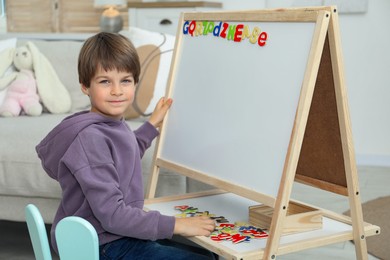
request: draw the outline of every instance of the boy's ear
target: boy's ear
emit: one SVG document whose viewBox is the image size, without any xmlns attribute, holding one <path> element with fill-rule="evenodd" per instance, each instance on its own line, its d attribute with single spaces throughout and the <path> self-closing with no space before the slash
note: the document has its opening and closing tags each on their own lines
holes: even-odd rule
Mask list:
<svg viewBox="0 0 390 260">
<path fill-rule="evenodd" d="M 81 89 L 84 94 L 88 96 L 89 96 L 89 88 L 87 87 L 83 84 L 81 84 Z"/>
</svg>

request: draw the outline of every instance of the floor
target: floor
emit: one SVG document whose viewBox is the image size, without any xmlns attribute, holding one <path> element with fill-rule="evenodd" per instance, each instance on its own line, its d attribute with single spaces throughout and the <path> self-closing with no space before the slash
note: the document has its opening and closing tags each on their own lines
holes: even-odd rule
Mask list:
<svg viewBox="0 0 390 260">
<path fill-rule="evenodd" d="M 0 260 L 26 260 L 35 259 L 29 238 L 26 224 L 16 222 L 0 221 Z M 362 202 L 368 201 L 378 197 L 390 195 L 390 191 L 387 186 L 390 182 L 390 168 L 380 167 L 363 167 L 358 167 L 359 179 L 361 190 L 361 196 Z M 341 213 L 349 208 L 348 200 L 342 196 L 336 195 L 306 186 L 299 184 L 294 184 L 292 198 L 306 202 L 315 205 L 320 205 L 324 208 Z M 280 256 L 276 259 L 300 260 L 305 259 L 327 260 L 330 259 L 346 260 L 355 259 L 355 246 L 350 242 L 345 242 L 324 247 L 301 251 L 302 252 Z M 378 259 L 370 255 L 368 259 L 373 260 Z M 56 260 L 58 259 L 55 255 L 52 259 Z M 47 229 L 51 228 L 47 225 Z"/>
<path fill-rule="evenodd" d="M 384 167 L 372 167 L 363 166 L 358 167 L 359 183 L 361 191 L 361 199 L 362 203 L 376 198 L 390 195 L 390 191 L 388 185 L 390 182 L 390 168 Z M 323 208 L 331 210 L 335 212 L 341 213 L 349 209 L 349 203 L 346 197 L 323 191 L 304 185 L 298 184 L 294 184 L 293 192 L 291 196 L 295 199 L 319 206 Z M 347 260 L 356 259 L 355 250 L 355 245 L 348 241 L 343 243 L 339 243 L 328 246 L 302 251 L 301 252 L 277 257 L 278 260 L 282 259 L 295 260 L 309 259 L 324 260 L 330 259 Z M 371 260 L 378 259 L 376 257 L 369 255 L 368 259 Z"/>
</svg>

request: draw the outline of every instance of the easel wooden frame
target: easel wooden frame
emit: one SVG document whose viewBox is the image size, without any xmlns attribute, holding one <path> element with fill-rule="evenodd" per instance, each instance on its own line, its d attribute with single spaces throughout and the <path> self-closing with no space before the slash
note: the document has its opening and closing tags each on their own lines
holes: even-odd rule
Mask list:
<svg viewBox="0 0 390 260">
<path fill-rule="evenodd" d="M 261 202 L 274 207 L 274 216 L 271 223 L 270 234 L 264 252 L 253 252 L 240 256 L 227 252 L 225 256 L 240 258 L 253 258 L 274 259 L 276 255 L 353 239 L 356 246 L 356 255 L 358 259 L 367 259 L 367 247 L 365 237 L 380 233 L 379 227 L 363 222 L 357 173 L 351 129 L 342 60 L 341 45 L 338 23 L 337 8 L 332 6 L 330 7 L 321 7 L 275 10 L 244 11 L 240 12 L 219 12 L 212 14 L 220 20 L 241 21 L 251 21 L 251 15 L 261 12 L 266 21 L 311 21 L 316 18 L 319 25 L 315 33 L 317 42 L 312 43 L 312 47 L 301 91 L 301 97 L 299 101 L 293 132 L 291 138 L 282 178 L 276 200 L 265 196 L 260 196 Z M 323 210 L 325 216 L 347 223 L 352 223 L 353 234 L 345 234 L 335 237 L 330 236 L 314 241 L 308 241 L 295 245 L 280 247 L 279 243 L 289 201 L 294 179 L 300 182 L 314 186 L 319 188 L 348 196 L 351 210 L 351 219 L 328 211 Z M 313 96 L 316 90 L 318 76 L 325 59 L 330 60 L 331 65 L 325 68 L 325 73 L 330 73 L 333 81 L 334 90 L 337 108 L 335 108 L 337 125 L 336 135 L 341 143 L 339 143 L 342 167 L 338 174 L 346 180 L 340 184 L 335 184 L 332 180 L 322 179 L 305 174 L 305 169 L 301 169 L 303 174 L 298 173 L 297 167 L 300 163 L 305 165 L 305 158 L 300 158 L 302 147 L 304 143 L 306 131 L 310 131 L 307 125 L 310 114 L 317 104 L 312 104 Z M 158 139 L 154 157 L 153 171 L 148 184 L 147 197 L 149 202 L 164 201 L 164 199 L 154 199 L 160 166 L 188 177 L 196 179 L 253 200 L 259 200 L 259 195 L 243 187 L 239 187 L 223 180 L 210 178 L 206 175 L 181 165 L 177 165 L 161 159 L 159 155 L 160 149 Z M 185 13 L 181 20 L 210 20 L 210 13 Z M 196 242 L 216 252 L 224 251 L 214 245 L 209 245 L 204 238 L 197 238 Z M 171 68 L 171 76 L 175 73 L 175 63 Z M 172 198 L 178 199 L 192 195 L 186 195 Z M 176 47 L 181 44 L 178 36 Z M 160 131 L 164 132 L 164 123 Z M 170 96 L 170 86 L 167 94 Z M 315 129 L 312 131 L 321 131 L 321 129 Z M 178 57 L 174 56 L 174 62 Z"/>
</svg>

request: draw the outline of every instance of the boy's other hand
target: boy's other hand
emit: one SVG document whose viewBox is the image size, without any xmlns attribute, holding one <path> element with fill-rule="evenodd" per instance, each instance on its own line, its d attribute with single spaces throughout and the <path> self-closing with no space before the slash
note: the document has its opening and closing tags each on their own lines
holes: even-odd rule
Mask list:
<svg viewBox="0 0 390 260">
<path fill-rule="evenodd" d="M 181 218 L 176 218 L 176 220 L 174 230 L 174 234 L 176 234 L 189 237 L 190 236 L 210 236 L 213 231 L 214 231 L 215 227 L 215 221 L 212 219 L 208 217 L 204 216 L 197 216 L 199 217 Z"/>
<path fill-rule="evenodd" d="M 162 97 L 157 104 L 152 114 L 149 119 L 149 121 L 153 126 L 157 128 L 160 127 L 167 112 L 171 106 L 173 101 L 171 98 L 166 98 Z"/>
</svg>

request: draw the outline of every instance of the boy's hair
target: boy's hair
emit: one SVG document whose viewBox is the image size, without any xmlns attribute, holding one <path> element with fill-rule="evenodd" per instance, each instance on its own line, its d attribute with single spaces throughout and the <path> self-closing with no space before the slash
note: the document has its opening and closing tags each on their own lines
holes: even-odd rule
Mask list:
<svg viewBox="0 0 390 260">
<path fill-rule="evenodd" d="M 92 79 L 96 74 L 100 67 L 107 71 L 116 69 L 121 72 L 128 72 L 132 73 L 136 84 L 138 83 L 141 69 L 139 57 L 135 48 L 129 39 L 122 35 L 113 33 L 101 32 L 87 39 L 81 48 L 78 61 L 78 66 L 79 82 L 89 88 Z"/>
</svg>

